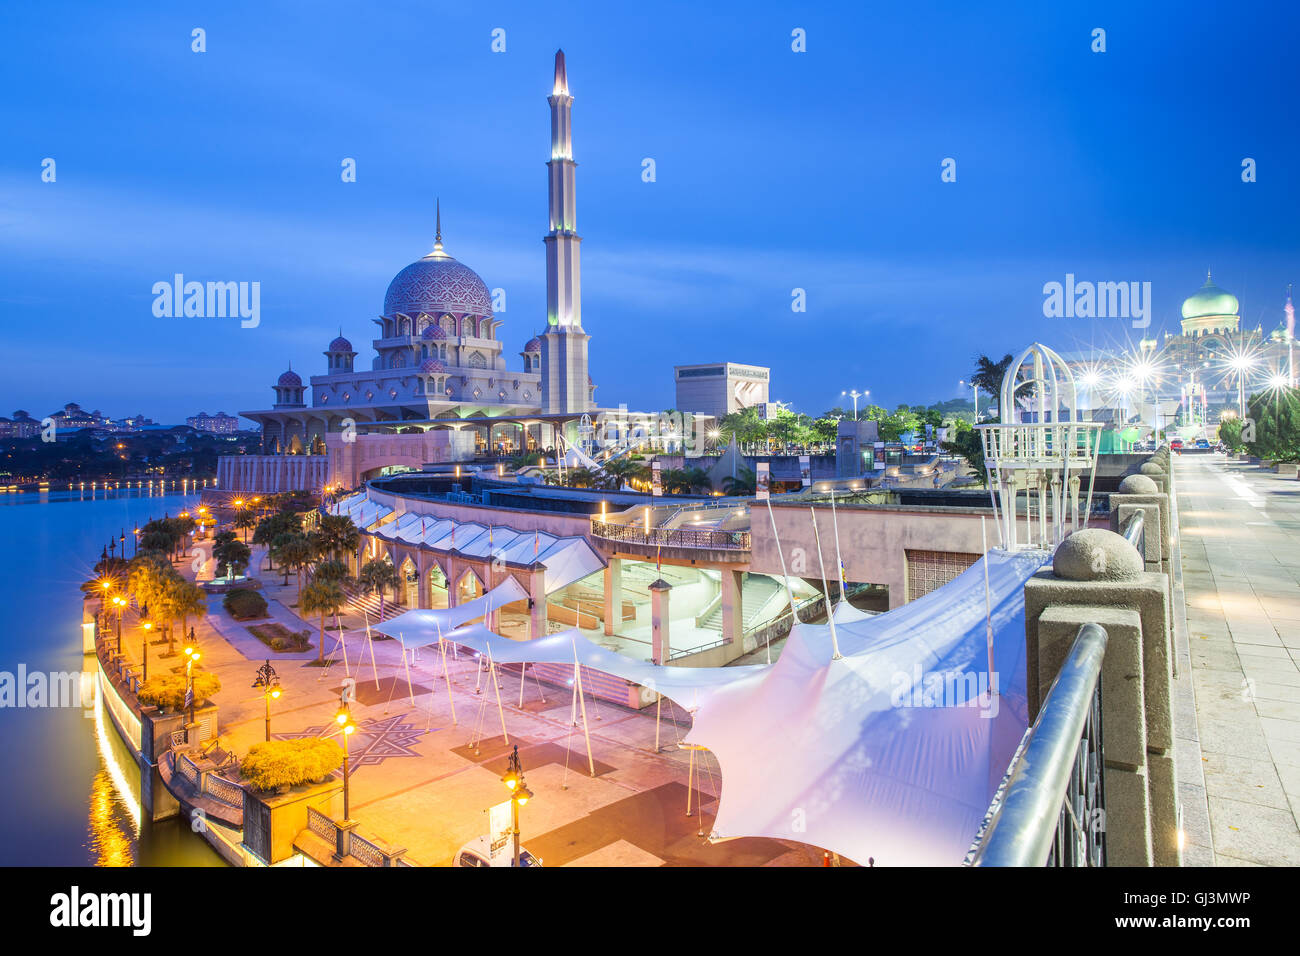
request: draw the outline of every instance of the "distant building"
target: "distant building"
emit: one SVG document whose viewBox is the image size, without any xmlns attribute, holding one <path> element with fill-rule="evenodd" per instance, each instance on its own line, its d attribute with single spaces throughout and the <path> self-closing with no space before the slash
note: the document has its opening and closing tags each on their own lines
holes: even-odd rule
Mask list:
<svg viewBox="0 0 1300 956">
<path fill-rule="evenodd" d="M 674 407 L 680 411 L 713 416 L 718 419 L 745 408 L 769 403 L 770 368 L 726 362 L 675 367 L 676 398 Z"/>
<path fill-rule="evenodd" d="M 26 410 L 16 410 L 11 418 L 0 418 L 0 438 L 14 438 L 21 439 L 35 437 L 40 433 L 41 426 L 39 421 L 32 418 Z"/>
<path fill-rule="evenodd" d="M 205 412 L 201 412 L 194 416 L 187 418 L 186 423 L 196 431 L 217 434 L 232 434 L 238 431 L 239 421 L 237 417 L 220 411 L 212 415 Z"/>
</svg>

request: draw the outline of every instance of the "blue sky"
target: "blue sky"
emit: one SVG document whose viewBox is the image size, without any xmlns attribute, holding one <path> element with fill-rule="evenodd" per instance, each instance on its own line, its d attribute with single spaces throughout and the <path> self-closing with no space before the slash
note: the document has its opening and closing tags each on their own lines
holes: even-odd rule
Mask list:
<svg viewBox="0 0 1300 956">
<path fill-rule="evenodd" d="M 0 307 L 7 355 L 0 414 L 22 407 L 40 416 L 71 399 L 116 415 L 140 411 L 169 422 L 201 410 L 266 407 L 280 371 L 323 372 L 322 348 L 342 328 L 366 361 L 388 280 L 431 247 L 435 198 L 441 197 L 446 250 L 507 293 L 504 336 L 510 360 L 544 323 L 548 96 L 555 48 L 566 49 L 573 104 L 585 320 L 599 402 L 652 410 L 673 405 L 672 365 L 721 360 L 771 365 L 774 396 L 813 414 L 839 402 L 841 389 L 868 389 L 884 405 L 955 398 L 978 353 L 1017 351 L 1035 339 L 1063 348 L 1122 342 L 1134 334 L 1125 320 L 1044 319 L 1042 284 L 1065 278 L 1152 282 L 1155 327 L 1176 327 L 1178 307 L 1213 267 L 1216 282 L 1239 296 L 1247 323 L 1277 326 L 1286 284 L 1300 279 L 1297 12 L 1193 4 L 883 4 L 701 3 L 607 4 L 290 3 L 87 6 L 54 2 L 0 10 Z M 235 319 L 154 318 L 151 286 L 179 272 L 198 280 L 261 282 L 261 326 L 242 330 Z M 358 182 L 341 182 L 342 158 L 357 159 Z M 207 53 L 190 52 L 192 28 L 206 30 Z M 940 162 L 954 157 L 958 181 L 941 183 Z M 791 312 L 791 289 L 806 289 L 807 312 Z M 1257 161 L 1258 182 L 1240 181 L 1244 157 Z M 793 28 L 807 31 L 807 53 L 791 52 Z M 40 181 L 44 158 L 56 159 L 57 182 Z M 506 30 L 506 53 L 491 52 L 492 29 Z M 1106 29 L 1106 53 L 1090 51 L 1095 27 Z M 641 181 L 644 157 L 656 160 L 657 182 Z"/>
</svg>

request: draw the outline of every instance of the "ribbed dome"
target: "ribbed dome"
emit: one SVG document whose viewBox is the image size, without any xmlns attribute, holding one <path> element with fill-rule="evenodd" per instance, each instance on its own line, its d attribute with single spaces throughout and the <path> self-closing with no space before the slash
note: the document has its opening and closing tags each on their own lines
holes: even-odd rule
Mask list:
<svg viewBox="0 0 1300 956">
<path fill-rule="evenodd" d="M 432 324 L 425 327 L 421 334 L 422 339 L 427 340 L 443 340 L 447 338 L 447 332 L 436 324 Z"/>
<path fill-rule="evenodd" d="M 282 373 L 277 382 L 278 387 L 289 387 L 291 388 L 302 387 L 302 381 L 298 374 L 288 369 L 286 372 Z"/>
<path fill-rule="evenodd" d="M 492 316 L 490 293 L 484 282 L 473 270 L 441 252 L 435 252 L 407 266 L 391 282 L 385 297 L 384 314 L 390 316 L 399 313 L 413 315 L 421 312 L 436 313 L 444 312 L 485 316 Z"/>
<path fill-rule="evenodd" d="M 424 375 L 441 373 L 446 371 L 446 365 L 440 360 L 435 358 L 425 359 L 419 368 L 420 373 Z"/>
<path fill-rule="evenodd" d="M 534 337 L 527 342 L 524 348 L 524 352 L 541 352 L 541 345 L 539 337 Z"/>
<path fill-rule="evenodd" d="M 1236 297 L 1213 284 L 1211 276 L 1207 273 L 1205 285 L 1196 293 L 1185 300 L 1182 306 L 1182 318 L 1187 319 L 1215 316 L 1237 316 L 1239 311 L 1239 304 Z"/>
<path fill-rule="evenodd" d="M 331 342 L 328 347 L 328 351 L 337 352 L 352 352 L 353 350 L 350 341 L 340 335 Z"/>
</svg>

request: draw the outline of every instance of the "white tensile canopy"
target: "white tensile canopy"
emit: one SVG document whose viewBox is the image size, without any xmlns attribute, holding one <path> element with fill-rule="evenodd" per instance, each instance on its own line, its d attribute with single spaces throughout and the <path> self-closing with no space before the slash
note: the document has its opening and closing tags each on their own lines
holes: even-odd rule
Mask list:
<svg viewBox="0 0 1300 956">
<path fill-rule="evenodd" d="M 759 836 L 795 840 L 829 849 L 862 864 L 870 858 L 883 865 L 957 865 L 963 860 L 1026 727 L 1023 584 L 1049 559 L 1045 551 L 993 552 L 948 584 L 894 611 L 857 620 L 853 614 L 835 614 L 835 635 L 842 657 L 834 658 L 830 625 L 796 624 L 776 664 L 745 667 L 699 668 L 661 666 L 624 657 L 589 641 L 574 629 L 531 641 L 515 641 L 494 633 L 483 623 L 461 626 L 527 594 L 512 578 L 475 601 L 450 609 L 412 611 L 376 626 L 409 648 L 454 643 L 482 652 L 490 663 L 550 663 L 582 665 L 649 687 L 695 712 L 687 743 L 713 751 L 722 769 L 723 788 L 713 837 Z M 991 629 L 994 665 L 990 681 L 988 645 Z"/>
<path fill-rule="evenodd" d="M 399 640 L 405 648 L 414 648 L 438 643 L 439 637 L 448 635 L 462 624 L 480 618 L 506 605 L 528 598 L 528 593 L 511 575 L 498 585 L 478 598 L 450 608 L 412 610 L 387 620 L 372 625 L 372 629 Z"/>
<path fill-rule="evenodd" d="M 703 698 L 686 741 L 706 746 L 718 758 L 724 783 L 714 837 L 762 836 L 798 840 L 835 851 L 863 864 L 870 858 L 883 865 L 958 865 L 969 848 L 1026 727 L 1023 585 L 1048 558 L 1045 552 L 990 552 L 987 558 L 997 694 L 980 697 L 987 685 L 986 600 L 982 560 L 944 587 L 891 612 L 835 627 L 842 657 L 833 660 L 829 626 L 796 625 L 777 663 L 751 676 L 717 688 Z M 935 695 L 931 674 L 942 680 Z"/>
<path fill-rule="evenodd" d="M 392 541 L 426 547 L 434 551 L 457 554 L 480 559 L 498 558 L 509 563 L 526 565 L 538 562 L 546 566 L 544 584 L 546 593 L 551 594 L 604 568 L 606 564 L 582 536 L 559 537 L 541 531 L 520 531 L 504 526 L 486 526 L 480 523 L 462 522 L 408 512 L 392 522 L 376 530 L 376 536 Z"/>
</svg>

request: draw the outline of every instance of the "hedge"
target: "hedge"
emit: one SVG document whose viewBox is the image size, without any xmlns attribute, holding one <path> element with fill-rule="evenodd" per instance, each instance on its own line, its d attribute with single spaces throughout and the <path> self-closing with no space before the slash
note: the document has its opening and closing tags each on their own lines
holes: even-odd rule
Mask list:
<svg viewBox="0 0 1300 956">
<path fill-rule="evenodd" d="M 186 690 L 186 677 L 182 674 L 167 674 L 151 677 L 142 684 L 138 692 L 138 698 L 142 703 L 156 705 L 170 711 L 180 711 L 184 705 Z M 220 691 L 221 683 L 217 675 L 204 671 L 198 671 L 193 676 L 194 699 L 196 703 L 204 701 Z"/>
<path fill-rule="evenodd" d="M 257 790 L 268 791 L 308 783 L 325 781 L 342 763 L 344 753 L 339 745 L 330 740 L 318 738 L 304 738 L 257 743 L 253 745 L 241 765 L 242 774 Z"/>
<path fill-rule="evenodd" d="M 268 605 L 265 599 L 258 591 L 250 589 L 235 589 L 226 593 L 223 602 L 223 606 L 228 613 L 237 620 L 243 620 L 267 616 Z"/>
</svg>

